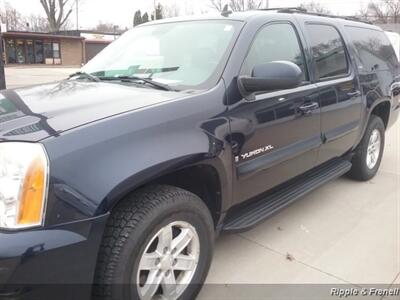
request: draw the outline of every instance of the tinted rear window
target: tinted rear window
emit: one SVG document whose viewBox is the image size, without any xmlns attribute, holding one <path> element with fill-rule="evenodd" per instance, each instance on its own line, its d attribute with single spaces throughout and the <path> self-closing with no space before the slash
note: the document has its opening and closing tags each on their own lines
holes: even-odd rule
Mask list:
<svg viewBox="0 0 400 300">
<path fill-rule="evenodd" d="M 317 78 L 322 79 L 339 76 L 347 75 L 348 71 L 348 65 L 344 43 L 338 31 L 333 26 L 316 24 L 309 24 L 307 27 L 307 31 L 311 42 L 311 46 L 315 67 L 315 71 Z"/>
<path fill-rule="evenodd" d="M 349 34 L 357 51 L 357 62 L 360 73 L 361 72 L 369 73 L 375 71 L 393 70 L 398 67 L 398 63 L 396 55 L 392 45 L 384 32 L 366 28 L 346 26 L 346 30 Z"/>
</svg>

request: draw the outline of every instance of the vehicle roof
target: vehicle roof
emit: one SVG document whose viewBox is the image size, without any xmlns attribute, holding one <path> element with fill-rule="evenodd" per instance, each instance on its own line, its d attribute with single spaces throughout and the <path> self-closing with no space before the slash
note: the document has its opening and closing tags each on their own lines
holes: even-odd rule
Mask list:
<svg viewBox="0 0 400 300">
<path fill-rule="evenodd" d="M 382 29 L 366 22 L 354 20 L 345 17 L 313 14 L 299 11 L 285 12 L 280 12 L 278 8 L 277 10 L 252 10 L 244 12 L 233 12 L 226 16 L 222 16 L 221 14 L 217 13 L 171 18 L 150 22 L 150 24 L 157 24 L 174 22 L 204 20 L 226 20 L 239 21 L 249 23 L 255 21 L 265 20 L 266 21 L 270 20 L 272 21 L 283 17 L 286 19 L 292 19 L 296 17 L 313 22 L 326 22 L 361 27 L 382 31 Z M 149 25 L 147 22 L 144 26 Z"/>
</svg>

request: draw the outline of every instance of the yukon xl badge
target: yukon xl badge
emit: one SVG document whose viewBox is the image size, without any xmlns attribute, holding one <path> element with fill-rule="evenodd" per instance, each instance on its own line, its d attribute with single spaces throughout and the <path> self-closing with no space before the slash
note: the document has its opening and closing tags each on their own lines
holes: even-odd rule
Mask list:
<svg viewBox="0 0 400 300">
<path fill-rule="evenodd" d="M 238 162 L 242 161 L 247 160 L 254 157 L 259 155 L 270 151 L 274 149 L 274 146 L 270 145 L 263 147 L 240 155 L 235 157 L 235 161 Z"/>
</svg>

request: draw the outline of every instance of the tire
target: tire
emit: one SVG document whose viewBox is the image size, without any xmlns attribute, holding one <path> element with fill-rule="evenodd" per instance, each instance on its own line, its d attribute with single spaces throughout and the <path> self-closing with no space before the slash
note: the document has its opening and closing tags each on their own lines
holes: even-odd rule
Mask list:
<svg viewBox="0 0 400 300">
<path fill-rule="evenodd" d="M 354 155 L 352 159 L 352 168 L 349 173 L 349 177 L 359 181 L 367 181 L 373 178 L 377 173 L 379 169 L 383 155 L 384 150 L 385 138 L 385 127 L 383 122 L 381 118 L 375 115 L 371 115 L 370 120 L 364 135 L 363 139 L 357 147 Z M 373 133 L 375 135 L 378 131 L 380 138 L 380 142 L 379 146 L 374 147 L 379 150 L 379 154 L 376 154 L 376 159 L 367 161 L 368 150 Z"/>
<path fill-rule="evenodd" d="M 214 241 L 214 224 L 207 206 L 195 195 L 179 188 L 168 186 L 151 186 L 140 190 L 123 200 L 113 211 L 107 224 L 98 257 L 93 294 L 93 299 L 110 300 L 126 300 L 153 299 L 139 296 L 143 276 L 143 282 L 150 278 L 171 278 L 170 275 L 184 277 L 191 283 L 180 294 L 176 294 L 170 299 L 195 299 L 207 275 L 212 260 Z M 193 271 L 173 271 L 172 273 L 165 270 L 171 268 L 171 263 L 178 265 L 178 259 L 173 259 L 173 249 L 164 253 L 163 259 L 155 262 L 161 268 L 154 274 L 154 270 L 148 271 L 139 271 L 142 261 L 146 262 L 144 254 L 152 255 L 157 252 L 162 240 L 164 230 L 169 230 L 171 225 L 173 235 L 172 248 L 176 239 L 176 235 L 183 236 L 184 230 L 194 236 L 185 250 L 181 254 L 185 252 L 194 257 L 198 256 L 198 261 Z M 164 293 L 163 289 L 158 289 L 158 293 Z M 166 289 L 171 286 L 166 284 Z M 181 228 L 175 226 L 187 226 Z M 190 263 L 191 269 L 194 263 Z M 148 285 L 152 287 L 156 285 Z"/>
</svg>

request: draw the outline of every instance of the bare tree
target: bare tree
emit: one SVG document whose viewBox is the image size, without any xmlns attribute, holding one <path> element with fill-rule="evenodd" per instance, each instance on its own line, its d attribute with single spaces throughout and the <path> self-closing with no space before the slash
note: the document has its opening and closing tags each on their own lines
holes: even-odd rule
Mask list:
<svg viewBox="0 0 400 300">
<path fill-rule="evenodd" d="M 379 4 L 370 2 L 368 5 L 365 9 L 361 9 L 359 13 L 359 17 L 372 21 L 376 23 L 389 23 L 389 14 L 386 12 L 384 12 L 383 7 Z"/>
<path fill-rule="evenodd" d="M 13 31 L 20 31 L 27 30 L 37 32 L 48 32 L 49 30 L 48 22 L 46 18 L 38 14 L 33 14 L 26 16 L 24 16 L 19 12 L 12 6 L 6 1 L 4 8 L 0 8 L 0 21 L 6 24 L 7 30 Z"/>
<path fill-rule="evenodd" d="M 174 4 L 166 5 L 164 7 L 164 17 L 169 18 L 173 17 L 177 17 L 180 16 L 181 13 L 180 8 L 176 3 L 172 3 Z"/>
<path fill-rule="evenodd" d="M 62 29 L 67 22 L 73 10 L 72 8 L 73 4 L 71 0 L 39 0 L 46 14 L 49 25 L 50 31 L 56 32 Z"/>
<path fill-rule="evenodd" d="M 119 26 L 111 23 L 108 23 L 100 21 L 96 26 L 94 29 L 95 30 L 100 32 L 109 33 L 120 32 Z"/>
<path fill-rule="evenodd" d="M 318 2 L 314 1 L 309 1 L 311 2 L 307 2 L 300 5 L 301 8 L 305 9 L 309 12 L 311 12 L 319 14 L 331 14 L 331 12 Z"/>
<path fill-rule="evenodd" d="M 264 1 L 262 0 L 230 0 L 229 3 L 229 7 L 234 11 L 244 11 L 248 10 L 259 9 L 261 8 Z"/>
<path fill-rule="evenodd" d="M 264 0 L 231 0 L 227 1 L 219 0 L 210 0 L 210 6 L 220 12 L 222 12 L 226 6 L 227 5 L 233 11 L 243 11 L 250 10 L 259 9 L 263 6 Z"/>
<path fill-rule="evenodd" d="M 385 0 L 383 1 L 385 8 L 385 9 L 389 15 L 392 22 L 395 23 L 399 23 L 400 19 L 400 0 Z"/>
<path fill-rule="evenodd" d="M 400 23 L 400 0 L 381 0 L 372 2 L 370 2 L 366 9 L 362 9 L 358 15 L 369 20 L 376 23 Z"/>
<path fill-rule="evenodd" d="M 29 29 L 30 31 L 39 32 L 46 32 L 50 31 L 48 22 L 46 18 L 40 15 L 36 15 L 32 14 L 25 18 L 27 24 L 29 24 Z"/>
<path fill-rule="evenodd" d="M 259 0 L 247 0 L 247 10 L 259 9 L 262 8 L 263 2 L 265 1 Z"/>
<path fill-rule="evenodd" d="M 211 7 L 215 9 L 220 12 L 222 12 L 224 7 L 223 2 L 222 0 L 210 0 Z"/>
<path fill-rule="evenodd" d="M 12 6 L 7 2 L 6 2 L 3 9 L 0 9 L 1 22 L 6 24 L 7 29 L 10 30 L 26 30 L 27 28 L 25 20 L 24 21 L 20 12 L 19 12 Z"/>
</svg>

